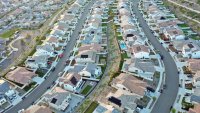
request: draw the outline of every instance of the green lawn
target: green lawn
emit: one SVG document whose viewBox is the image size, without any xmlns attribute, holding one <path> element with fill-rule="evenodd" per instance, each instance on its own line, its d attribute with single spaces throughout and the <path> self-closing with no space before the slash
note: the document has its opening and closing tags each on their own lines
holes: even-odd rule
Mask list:
<svg viewBox="0 0 200 113">
<path fill-rule="evenodd" d="M 186 24 L 178 24 L 178 26 L 182 28 L 186 27 L 190 27 Z"/>
<path fill-rule="evenodd" d="M 45 74 L 44 70 L 40 69 L 37 69 L 35 73 L 38 74 L 39 77 L 43 77 Z"/>
<path fill-rule="evenodd" d="M 107 19 L 102 19 L 102 22 L 107 22 L 109 20 Z"/>
<path fill-rule="evenodd" d="M 121 36 L 121 32 L 116 32 L 117 36 Z"/>
<path fill-rule="evenodd" d="M 192 36 L 191 38 L 195 40 L 200 40 L 200 36 Z"/>
<path fill-rule="evenodd" d="M 107 23 L 102 23 L 102 26 L 107 26 Z"/>
<path fill-rule="evenodd" d="M 20 29 L 12 29 L 8 31 L 7 31 L 2 34 L 0 34 L 0 37 L 5 38 L 9 38 L 15 34 L 15 32 L 19 30 Z"/>
<path fill-rule="evenodd" d="M 189 108 L 193 108 L 195 106 L 191 103 L 189 103 L 185 101 L 185 97 L 183 97 L 182 103 L 182 107 L 187 110 L 189 110 Z"/>
<path fill-rule="evenodd" d="M 105 33 L 106 33 L 107 29 L 106 28 L 102 28 L 102 32 Z"/>
<path fill-rule="evenodd" d="M 102 65 L 101 67 L 102 73 L 104 73 L 106 68 L 106 65 Z"/>
<path fill-rule="evenodd" d="M 121 54 L 122 58 L 124 59 L 129 58 L 126 52 L 125 52 Z"/>
<path fill-rule="evenodd" d="M 117 36 L 118 41 L 119 40 L 123 40 L 123 37 L 121 36 Z"/>
<path fill-rule="evenodd" d="M 94 101 L 95 102 L 92 102 L 88 108 L 84 113 L 92 113 L 96 108 L 99 104 L 98 103 Z"/>
<path fill-rule="evenodd" d="M 161 72 L 157 71 L 154 73 L 154 77 L 159 78 L 160 77 L 160 73 Z"/>
<path fill-rule="evenodd" d="M 87 85 L 83 90 L 83 91 L 80 93 L 84 95 L 88 94 L 89 90 L 90 91 L 92 87 L 91 85 Z"/>
<path fill-rule="evenodd" d="M 173 16 L 167 16 L 166 18 L 170 19 L 175 17 Z"/>
</svg>

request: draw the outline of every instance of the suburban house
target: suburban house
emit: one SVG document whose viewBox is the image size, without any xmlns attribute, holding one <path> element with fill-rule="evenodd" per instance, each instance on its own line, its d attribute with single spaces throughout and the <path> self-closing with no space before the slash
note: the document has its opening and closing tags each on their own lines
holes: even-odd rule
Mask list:
<svg viewBox="0 0 200 113">
<path fill-rule="evenodd" d="M 33 105 L 24 111 L 22 112 L 25 113 L 52 113 L 51 109 L 50 108 L 43 105 Z"/>
<path fill-rule="evenodd" d="M 134 45 L 144 45 L 145 43 L 144 38 L 140 36 L 136 35 L 130 37 L 126 37 L 126 41 L 127 39 L 126 43 L 129 48 L 130 48 Z"/>
<path fill-rule="evenodd" d="M 46 41 L 46 43 L 53 46 L 54 47 L 59 47 L 59 39 L 54 36 L 49 36 Z"/>
<path fill-rule="evenodd" d="M 6 45 L 1 45 L 0 43 L 0 57 L 5 57 L 6 53 Z"/>
<path fill-rule="evenodd" d="M 189 113 L 200 113 L 200 104 L 196 104 L 195 103 L 194 108 L 190 108 L 188 112 Z"/>
<path fill-rule="evenodd" d="M 189 43 L 188 41 L 182 40 L 175 40 L 171 42 L 172 45 L 170 46 L 174 46 L 173 47 L 176 51 L 177 52 L 182 53 L 183 47 L 185 45 Z"/>
<path fill-rule="evenodd" d="M 127 74 L 125 73 L 121 73 L 120 75 L 115 78 L 114 79 L 111 84 L 113 88 L 114 86 L 115 88 L 129 91 L 131 93 L 137 94 L 137 95 L 142 97 L 144 96 L 147 84 L 147 83 L 143 81 L 138 79 L 132 75 Z"/>
<path fill-rule="evenodd" d="M 188 43 L 190 44 L 185 44 L 182 49 L 182 51 L 183 57 L 192 58 L 200 58 L 200 47 L 197 45 L 193 43 Z"/>
<path fill-rule="evenodd" d="M 133 21 L 131 17 L 124 15 L 125 16 L 121 16 L 120 21 L 121 19 L 120 23 L 121 21 L 120 26 L 121 26 L 123 31 L 125 31 L 129 29 L 133 29 L 137 27 L 135 26 Z"/>
<path fill-rule="evenodd" d="M 33 69 L 34 70 L 38 68 L 46 68 L 48 65 L 47 61 L 48 63 L 48 57 L 49 59 L 48 55 L 38 55 L 40 56 L 36 55 L 32 55 L 34 56 L 29 56 L 25 62 L 25 66 L 30 69 Z"/>
<path fill-rule="evenodd" d="M 133 45 L 131 48 L 132 51 L 131 52 L 135 58 L 141 58 L 146 59 L 144 58 L 149 58 L 150 57 L 149 53 L 150 55 L 150 51 L 149 48 L 143 45 Z"/>
<path fill-rule="evenodd" d="M 200 70 L 200 59 L 189 59 L 188 62 L 188 66 L 189 70 L 193 73 L 195 73 Z"/>
<path fill-rule="evenodd" d="M 139 35 L 138 31 L 135 30 L 137 29 L 128 29 L 124 31 L 123 32 L 123 39 L 125 39 L 125 40 L 129 37 L 133 37 L 137 35 L 138 37 Z"/>
<path fill-rule="evenodd" d="M 194 87 L 194 94 L 193 92 L 190 98 L 190 102 L 195 103 L 196 103 L 200 104 L 200 87 L 196 87 L 195 89 Z"/>
<path fill-rule="evenodd" d="M 157 20 L 157 25 L 160 31 L 161 34 L 165 28 L 170 27 L 177 26 L 177 23 L 175 21 L 171 20 L 159 20 L 158 22 Z"/>
<path fill-rule="evenodd" d="M 44 95 L 42 100 L 47 104 L 48 104 L 48 106 L 57 110 L 61 111 L 65 111 L 66 109 L 69 105 L 71 98 L 71 93 L 59 87 L 55 87 L 52 91 Z"/>
<path fill-rule="evenodd" d="M 80 14 L 81 5 L 75 2 L 75 4 L 74 2 L 68 10 L 68 13 L 71 14 L 78 16 L 79 12 Z"/>
<path fill-rule="evenodd" d="M 129 10 L 127 10 L 129 9 L 122 6 L 121 7 L 119 10 L 118 8 L 119 14 L 120 17 L 124 15 L 129 16 L 131 16 L 131 14 Z M 123 8 L 122 9 L 122 7 L 123 7 Z"/>
<path fill-rule="evenodd" d="M 6 54 L 6 47 L 7 39 L 0 38 L 0 57 L 5 57 L 6 56 L 5 52 Z"/>
<path fill-rule="evenodd" d="M 10 86 L 8 82 L 2 79 L 0 79 L 0 95 L 4 95 L 10 90 Z"/>
<path fill-rule="evenodd" d="M 135 73 L 139 76 L 146 79 L 151 80 L 153 80 L 153 76 L 155 72 L 156 71 L 155 66 L 151 60 L 145 60 L 141 59 L 135 58 L 134 59 L 130 59 L 125 62 L 125 63 L 127 66 L 126 65 L 126 70 L 129 72 Z"/>
<path fill-rule="evenodd" d="M 17 67 L 17 68 L 12 71 L 11 71 L 6 74 L 6 78 L 11 81 L 18 83 L 24 86 L 25 86 L 32 82 L 32 78 L 36 76 L 37 75 L 33 72 L 29 71 L 24 67 Z"/>
<path fill-rule="evenodd" d="M 88 44 L 90 45 L 85 45 L 81 46 L 78 50 L 78 54 L 76 55 L 76 59 L 75 59 L 77 63 L 92 63 L 96 62 L 97 53 L 98 55 L 103 49 L 100 44 Z"/>
<path fill-rule="evenodd" d="M 6 98 L 4 97 L 6 96 L 0 95 L 0 106 L 1 106 L 7 102 Z"/>
<path fill-rule="evenodd" d="M 59 78 L 59 86 L 69 91 L 76 92 L 77 92 L 78 89 L 81 85 L 83 81 L 82 82 L 82 78 L 80 74 L 72 72 L 71 72 L 69 73 L 68 73 L 64 76 Z"/>
<path fill-rule="evenodd" d="M 6 81 L 2 79 L 0 79 L 0 95 L 2 95 L 6 96 L 10 99 L 14 99 L 12 98 L 16 96 L 16 92 L 12 89 L 11 88 L 10 84 Z"/>
<path fill-rule="evenodd" d="M 67 39 L 69 41 L 72 34 L 72 30 L 75 26 L 74 25 L 70 25 L 63 22 L 60 22 L 60 21 L 56 23 L 54 29 L 56 29 L 64 32 L 66 34 L 61 37 L 63 39 Z"/>
<path fill-rule="evenodd" d="M 77 17 L 76 19 L 75 15 L 67 13 L 63 13 L 65 14 L 61 15 L 59 21 L 62 22 L 66 23 L 70 25 L 71 24 L 76 24 L 77 22 Z"/>
<path fill-rule="evenodd" d="M 200 70 L 198 70 L 193 76 L 193 85 L 197 87 L 200 87 Z"/>
<path fill-rule="evenodd" d="M 82 34 L 83 36 L 83 40 L 80 42 L 83 44 L 89 44 L 94 43 L 101 44 L 102 41 L 101 30 L 100 28 L 92 28 L 92 26 L 90 26 L 85 29 L 84 30 L 84 34 Z"/>
<path fill-rule="evenodd" d="M 54 36 L 55 37 L 59 39 L 57 40 L 63 40 L 64 38 L 65 32 L 61 30 L 55 28 L 51 30 L 53 31 L 50 32 L 50 36 Z"/>
<path fill-rule="evenodd" d="M 130 113 L 134 113 L 137 107 L 137 101 L 142 97 L 138 95 L 137 94 L 128 92 L 126 89 L 122 89 L 117 87 L 117 91 L 113 92 L 111 92 L 106 96 L 107 100 L 106 99 L 107 103 L 108 104 L 119 109 L 121 109 L 119 110 L 125 112 Z M 114 112 L 121 113 L 121 112 L 114 110 L 115 111 L 111 111 Z M 133 85 L 130 86 L 133 87 Z M 122 86 L 124 87 L 123 84 Z"/>
<path fill-rule="evenodd" d="M 83 71 L 82 69 L 79 73 L 82 77 L 91 78 L 96 78 L 100 76 L 102 74 L 101 67 L 96 65 L 97 64 L 92 63 L 88 63 L 83 69 Z"/>
<path fill-rule="evenodd" d="M 36 51 L 37 55 L 46 55 L 50 57 L 54 57 L 55 56 L 54 51 L 54 47 L 48 44 L 43 44 L 45 45 L 39 45 L 36 47 Z"/>
<path fill-rule="evenodd" d="M 93 112 L 94 113 L 121 113 L 119 110 L 114 107 L 113 106 L 102 103 L 100 103 Z"/>
<path fill-rule="evenodd" d="M 173 40 L 181 40 L 185 39 L 185 36 L 183 32 L 180 28 L 176 27 L 168 27 L 164 29 L 163 32 L 163 33 L 168 39 Z"/>
</svg>

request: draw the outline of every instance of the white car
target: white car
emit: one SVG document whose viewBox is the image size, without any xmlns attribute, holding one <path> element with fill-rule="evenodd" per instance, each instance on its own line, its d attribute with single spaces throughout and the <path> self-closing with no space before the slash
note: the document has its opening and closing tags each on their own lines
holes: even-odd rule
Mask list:
<svg viewBox="0 0 200 113">
<path fill-rule="evenodd" d="M 23 113 L 24 111 L 24 109 L 22 109 L 17 112 L 19 113 Z"/>
</svg>

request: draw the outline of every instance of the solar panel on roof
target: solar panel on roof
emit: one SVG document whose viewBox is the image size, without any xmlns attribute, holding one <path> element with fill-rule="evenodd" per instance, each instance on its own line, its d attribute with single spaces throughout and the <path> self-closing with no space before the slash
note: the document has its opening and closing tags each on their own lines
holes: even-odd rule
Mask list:
<svg viewBox="0 0 200 113">
<path fill-rule="evenodd" d="M 127 34 L 127 37 L 133 37 L 135 35 L 131 34 Z"/>
<path fill-rule="evenodd" d="M 119 106 L 121 106 L 121 100 L 118 99 L 112 96 L 107 100 Z"/>
<path fill-rule="evenodd" d="M 187 45 L 191 48 L 195 47 L 191 44 L 189 44 Z"/>
<path fill-rule="evenodd" d="M 51 102 L 51 103 L 55 104 L 57 100 L 56 98 L 53 98 Z"/>
<path fill-rule="evenodd" d="M 78 81 L 77 81 L 75 77 L 73 76 L 71 80 L 70 80 L 73 85 L 76 85 Z"/>
<path fill-rule="evenodd" d="M 88 55 L 81 55 L 81 58 L 88 58 Z"/>
</svg>

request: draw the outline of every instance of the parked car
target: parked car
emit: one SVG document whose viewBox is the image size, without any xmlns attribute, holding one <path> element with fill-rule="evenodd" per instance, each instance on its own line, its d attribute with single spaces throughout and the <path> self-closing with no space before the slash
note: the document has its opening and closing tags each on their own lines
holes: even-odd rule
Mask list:
<svg viewBox="0 0 200 113">
<path fill-rule="evenodd" d="M 54 67 L 50 70 L 53 72 L 54 72 L 56 68 Z"/>
<path fill-rule="evenodd" d="M 167 87 L 166 83 L 165 85 L 164 83 L 163 88 L 166 89 Z"/>
<path fill-rule="evenodd" d="M 63 54 L 61 54 L 57 57 L 61 58 L 65 55 Z"/>
</svg>

